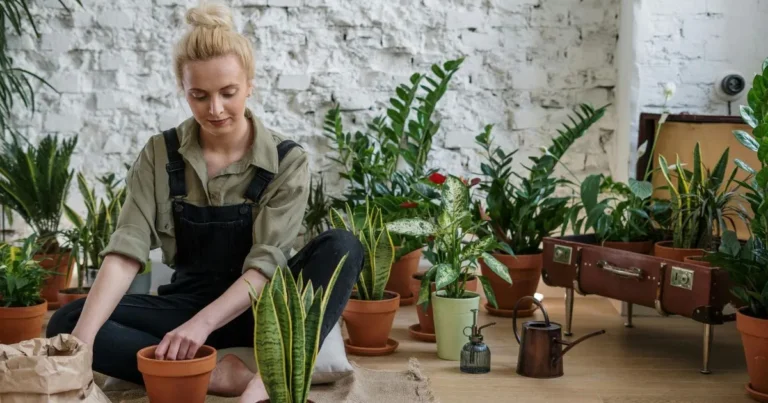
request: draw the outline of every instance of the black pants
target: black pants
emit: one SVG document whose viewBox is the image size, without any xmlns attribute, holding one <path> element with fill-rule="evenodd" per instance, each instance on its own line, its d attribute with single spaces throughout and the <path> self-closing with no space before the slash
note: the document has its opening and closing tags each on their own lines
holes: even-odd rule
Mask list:
<svg viewBox="0 0 768 403">
<path fill-rule="evenodd" d="M 96 335 L 93 350 L 93 369 L 106 375 L 143 385 L 142 375 L 138 372 L 136 353 L 144 347 L 159 344 L 165 335 L 190 319 L 213 300 L 198 295 L 182 293 L 162 296 L 128 294 L 123 297 L 112 314 Z M 325 289 L 335 268 L 345 253 L 349 255 L 340 273 L 329 300 L 321 329 L 320 344 L 338 321 L 361 271 L 364 254 L 362 245 L 350 232 L 330 229 L 311 241 L 289 261 L 288 265 L 295 277 L 301 270 L 305 282 L 311 281 L 315 289 L 320 285 Z M 252 311 L 247 311 L 211 334 L 205 343 L 219 349 L 234 347 L 253 347 L 254 324 Z M 47 337 L 72 332 L 80 316 L 85 300 L 78 300 L 63 306 L 50 319 L 46 333 Z"/>
</svg>

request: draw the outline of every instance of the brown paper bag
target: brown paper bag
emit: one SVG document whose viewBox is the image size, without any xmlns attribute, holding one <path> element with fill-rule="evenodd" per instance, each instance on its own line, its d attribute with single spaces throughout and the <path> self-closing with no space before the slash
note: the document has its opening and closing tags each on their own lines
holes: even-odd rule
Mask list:
<svg viewBox="0 0 768 403">
<path fill-rule="evenodd" d="M 50 338 L 37 338 L 10 345 L 0 344 L 0 403 L 62 403 L 66 402 L 111 403 L 94 382 L 92 368 L 92 351 L 74 336 L 63 334 Z"/>
</svg>

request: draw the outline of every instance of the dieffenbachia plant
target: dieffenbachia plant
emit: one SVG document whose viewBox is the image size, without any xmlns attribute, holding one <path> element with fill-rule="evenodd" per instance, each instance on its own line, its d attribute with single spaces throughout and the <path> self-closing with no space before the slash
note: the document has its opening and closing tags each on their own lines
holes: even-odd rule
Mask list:
<svg viewBox="0 0 768 403">
<path fill-rule="evenodd" d="M 251 286 L 250 294 L 255 324 L 255 336 L 254 353 L 260 375 L 271 403 L 305 403 L 308 399 L 312 376 L 319 347 L 320 332 L 328 301 L 347 256 L 345 254 L 338 263 L 324 292 L 322 285 L 315 290 L 310 280 L 304 286 L 302 273 L 295 281 L 290 271 L 278 267 L 271 281 L 265 286 L 259 295 Z"/>
<path fill-rule="evenodd" d="M 380 208 L 373 206 L 367 200 L 366 203 L 356 207 L 354 212 L 347 203 L 347 220 L 345 221 L 338 209 L 331 209 L 330 216 L 331 225 L 335 228 L 348 230 L 359 239 L 364 248 L 364 258 L 363 267 L 357 283 L 357 297 L 362 300 L 383 300 L 385 288 L 388 281 L 395 254 L 393 242 L 389 232 L 385 226 Z"/>
<path fill-rule="evenodd" d="M 473 238 L 478 229 L 486 223 L 474 221 L 470 208 L 469 188 L 462 180 L 454 176 L 448 176 L 441 186 L 441 210 L 435 222 L 417 218 L 409 218 L 392 221 L 386 225 L 391 232 L 414 236 L 433 238 L 434 264 L 424 275 L 420 288 L 418 304 L 426 304 L 430 301 L 431 282 L 435 282 L 437 290 L 446 289 L 448 298 L 460 298 L 464 296 L 467 281 L 473 273 L 478 258 L 482 258 L 484 262 L 496 274 L 510 284 L 513 284 L 507 268 L 488 252 L 503 249 L 512 255 L 512 252 L 507 245 L 497 242 L 492 234 L 481 238 Z M 480 280 L 488 300 L 494 307 L 498 307 L 493 290 L 488 279 L 481 275 L 476 275 Z M 474 236 L 471 241 L 464 240 L 467 235 Z"/>
</svg>

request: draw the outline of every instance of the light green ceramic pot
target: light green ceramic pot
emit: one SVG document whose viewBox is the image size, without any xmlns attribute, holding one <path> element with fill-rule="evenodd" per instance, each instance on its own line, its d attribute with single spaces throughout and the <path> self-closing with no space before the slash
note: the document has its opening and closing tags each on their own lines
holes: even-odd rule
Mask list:
<svg viewBox="0 0 768 403">
<path fill-rule="evenodd" d="M 473 314 L 472 309 L 479 309 L 479 304 L 480 298 L 478 294 L 473 292 L 465 291 L 465 298 L 456 299 L 445 297 L 446 292 L 442 290 L 437 292 L 432 292 L 432 301 L 434 312 L 435 331 L 438 357 L 445 360 L 459 361 L 461 349 L 469 341 L 468 337 L 464 334 L 464 327 L 472 327 L 473 319 Z"/>
</svg>

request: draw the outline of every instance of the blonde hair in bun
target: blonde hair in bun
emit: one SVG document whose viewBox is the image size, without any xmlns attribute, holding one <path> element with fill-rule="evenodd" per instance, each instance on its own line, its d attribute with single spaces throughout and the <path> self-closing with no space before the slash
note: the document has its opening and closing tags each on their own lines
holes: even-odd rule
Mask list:
<svg viewBox="0 0 768 403">
<path fill-rule="evenodd" d="M 254 77 L 254 57 L 250 41 L 244 36 L 235 31 L 231 10 L 226 5 L 212 2 L 205 2 L 188 10 L 185 17 L 189 29 L 176 45 L 174 51 L 174 67 L 178 86 L 182 89 L 182 71 L 185 63 L 192 61 L 203 61 L 222 56 L 233 55 L 237 56 L 245 70 L 249 83 Z"/>
</svg>

